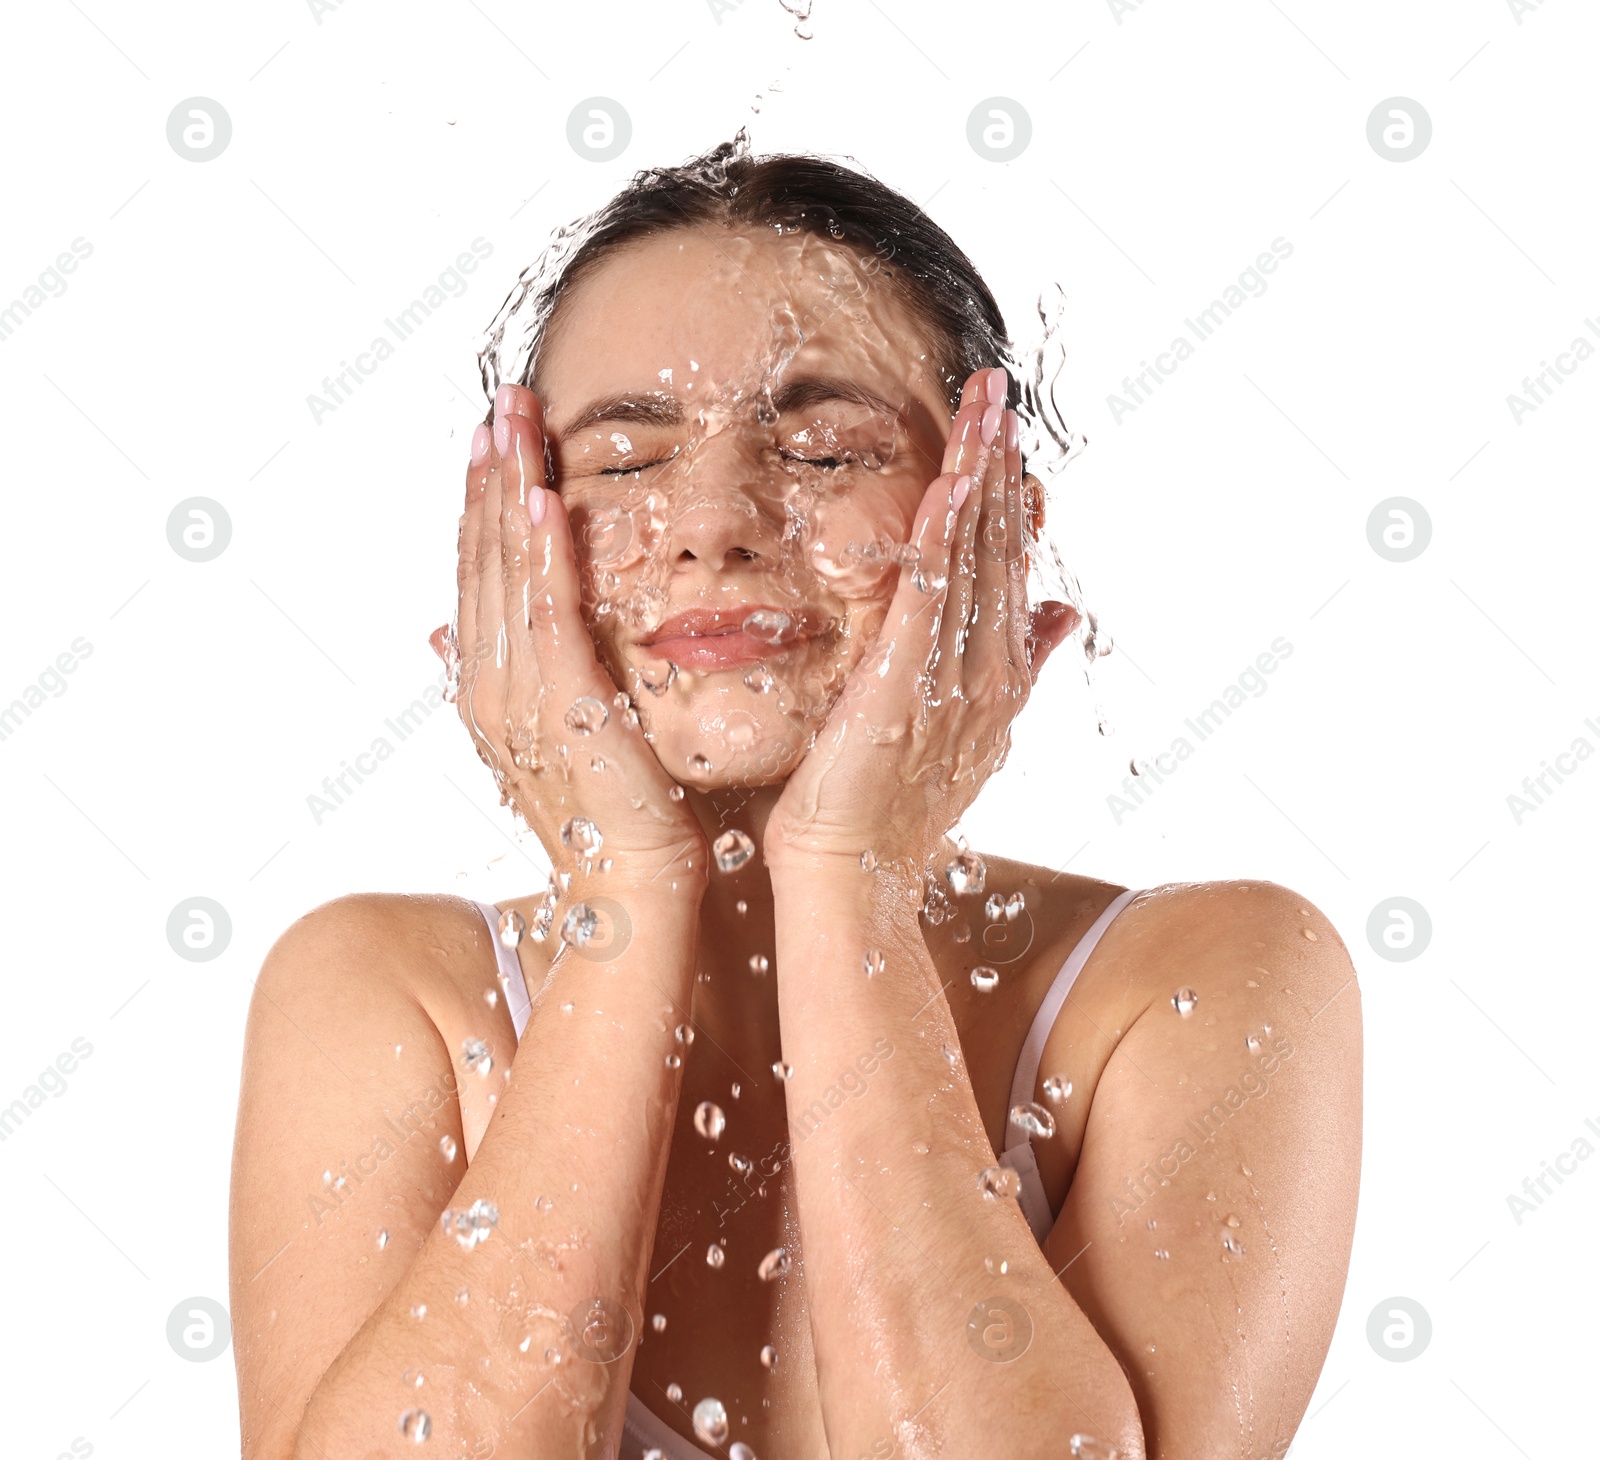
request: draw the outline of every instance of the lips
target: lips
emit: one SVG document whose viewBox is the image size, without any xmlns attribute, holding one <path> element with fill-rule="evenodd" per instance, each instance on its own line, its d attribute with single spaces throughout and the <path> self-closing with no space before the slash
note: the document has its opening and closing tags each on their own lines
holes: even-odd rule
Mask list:
<svg viewBox="0 0 1600 1460">
<path fill-rule="evenodd" d="M 639 643 L 654 655 L 686 667 L 708 670 L 741 667 L 796 649 L 815 632 L 818 620 L 806 611 L 781 609 L 769 604 L 751 603 L 731 607 L 687 609 L 669 617 Z"/>
</svg>

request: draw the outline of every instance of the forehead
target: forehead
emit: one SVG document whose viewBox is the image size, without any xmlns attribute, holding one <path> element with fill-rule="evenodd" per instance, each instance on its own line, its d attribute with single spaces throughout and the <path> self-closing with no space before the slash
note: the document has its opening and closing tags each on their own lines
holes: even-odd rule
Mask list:
<svg viewBox="0 0 1600 1460">
<path fill-rule="evenodd" d="M 927 332 L 877 261 L 837 242 L 803 232 L 780 234 L 774 228 L 697 225 L 625 245 L 605 259 L 564 297 L 540 358 L 538 378 L 549 418 L 557 428 L 597 395 L 624 390 L 669 391 L 689 405 L 751 396 L 786 373 L 814 372 L 847 377 L 895 404 L 924 408 L 947 399 Z"/>
</svg>

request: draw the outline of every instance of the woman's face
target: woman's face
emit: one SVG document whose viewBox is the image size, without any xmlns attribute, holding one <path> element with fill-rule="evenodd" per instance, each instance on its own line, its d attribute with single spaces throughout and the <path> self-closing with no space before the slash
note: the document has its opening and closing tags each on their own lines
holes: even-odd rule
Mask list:
<svg viewBox="0 0 1600 1460">
<path fill-rule="evenodd" d="M 633 698 L 668 774 L 699 788 L 779 782 L 792 770 L 884 619 L 917 505 L 939 468 L 952 413 L 927 335 L 875 261 L 810 233 L 696 226 L 623 247 L 565 297 L 540 356 L 537 377 L 558 489 L 572 517 L 584 582 L 584 611 L 604 663 Z"/>
</svg>

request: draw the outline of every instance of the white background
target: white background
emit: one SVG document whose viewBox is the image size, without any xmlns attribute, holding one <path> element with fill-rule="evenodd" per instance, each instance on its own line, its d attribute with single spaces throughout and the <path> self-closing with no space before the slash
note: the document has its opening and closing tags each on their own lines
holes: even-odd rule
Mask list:
<svg viewBox="0 0 1600 1460">
<path fill-rule="evenodd" d="M 1578 0 L 1549 0 L 1518 20 L 1507 0 L 1145 4 L 819 0 L 807 43 L 773 0 L 748 0 L 718 22 L 706 0 L 564 7 L 350 0 L 317 20 L 302 0 L 235 6 L 52 1 L 8 13 L 0 117 L 8 139 L 0 307 L 81 236 L 94 253 L 0 348 L 6 455 L 0 704 L 83 635 L 93 654 L 1 747 L 8 970 L 0 1043 L 0 1106 L 80 1036 L 95 1052 L 1 1147 L 8 1455 L 52 1458 L 81 1435 L 99 1456 L 218 1457 L 238 1444 L 232 1360 L 186 1363 L 166 1343 L 167 1314 L 194 1294 L 226 1301 L 226 1198 L 243 1020 L 261 956 L 289 921 L 349 890 L 451 891 L 490 901 L 543 883 L 538 848 L 521 848 L 453 712 L 439 713 L 320 827 L 305 799 L 438 675 L 425 635 L 449 616 L 466 439 L 480 414 L 473 341 L 553 226 L 599 205 L 637 167 L 681 160 L 749 124 L 755 148 L 845 154 L 919 201 L 971 252 L 1019 332 L 1048 281 L 1067 290 L 1071 339 L 1061 398 L 1091 445 L 1067 471 L 1051 527 L 1118 647 L 1089 687 L 1063 654 L 1020 724 L 1013 758 L 965 824 L 973 843 L 1133 885 L 1245 876 L 1287 883 L 1328 912 L 1359 968 L 1366 1024 L 1366 1139 L 1359 1225 L 1339 1329 L 1294 1454 L 1568 1456 L 1590 1428 L 1600 1160 L 1589 1160 L 1518 1227 L 1505 1198 L 1600 1117 L 1593 1049 L 1595 760 L 1517 825 L 1505 798 L 1600 716 L 1590 605 L 1599 358 L 1518 425 L 1505 398 L 1600 316 L 1593 196 L 1600 17 Z M 1106 804 L 1132 758 L 1153 755 L 1279 635 L 1295 652 L 1251 701 L 1120 826 Z M 316 425 L 305 399 L 478 236 L 494 246 L 489 263 L 341 408 Z M 1105 398 L 1279 236 L 1294 255 L 1148 402 L 1116 425 Z M 214 962 L 185 963 L 166 944 L 168 912 L 198 894 L 228 908 L 233 939 Z M 168 547 L 167 514 L 192 495 L 222 502 L 234 526 L 227 552 L 196 565 Z M 627 109 L 633 142 L 615 163 L 587 162 L 567 144 L 568 112 L 596 94 Z M 1413 962 L 1385 962 L 1366 942 L 1368 913 L 1400 894 L 1429 910 L 1433 942 Z M 1386 1363 L 1366 1341 L 1367 1314 L 1396 1294 L 1428 1310 L 1433 1341 L 1414 1362 Z M 168 146 L 167 115 L 196 94 L 219 101 L 234 125 L 227 151 L 199 165 Z M 1396 164 L 1368 145 L 1368 113 L 1395 95 L 1420 101 L 1435 129 L 1421 157 Z M 994 95 L 1026 108 L 1033 141 L 1011 164 L 987 162 L 967 142 L 968 113 Z M 1367 542 L 1368 513 L 1393 495 L 1424 505 L 1434 537 L 1415 561 L 1387 562 Z"/>
</svg>

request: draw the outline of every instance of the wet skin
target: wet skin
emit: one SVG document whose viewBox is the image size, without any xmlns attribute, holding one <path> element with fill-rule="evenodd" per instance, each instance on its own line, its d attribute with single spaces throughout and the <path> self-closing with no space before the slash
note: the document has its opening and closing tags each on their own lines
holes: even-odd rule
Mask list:
<svg viewBox="0 0 1600 1460">
<path fill-rule="evenodd" d="M 684 1436 L 694 1402 L 714 1394 L 762 1460 L 870 1453 L 1031 1453 L 1043 1435 L 1096 1432 L 1131 1454 L 1263 1456 L 1291 1435 L 1315 1382 L 1342 1296 L 1359 1161 L 1360 1018 L 1350 962 L 1328 920 L 1291 891 L 1263 883 L 1175 885 L 1134 902 L 1104 937 L 1052 1030 L 1039 1073 L 1072 1081 L 1052 1137 L 1033 1142 L 1057 1223 L 1042 1252 L 1014 1207 L 978 1196 L 974 1177 L 1004 1144 L 1012 1072 L 1032 1015 L 1066 953 L 1119 888 L 990 856 L 989 892 L 1025 894 L 1031 942 L 1013 959 L 985 951 L 981 898 L 938 927 L 919 922 L 904 870 L 951 855 L 941 838 L 981 785 L 1047 651 L 1072 627 L 1070 611 L 1029 616 L 1019 577 L 1022 468 L 983 372 L 964 383 L 956 416 L 913 317 L 881 281 L 840 303 L 838 251 L 814 238 L 684 231 L 618 253 L 574 292 L 540 361 L 537 392 L 505 389 L 474 447 L 463 532 L 463 714 L 505 791 L 575 882 L 560 911 L 582 894 L 616 898 L 648 933 L 607 965 L 525 938 L 517 951 L 536 1009 L 518 1048 L 481 915 L 459 899 L 360 896 L 322 906 L 286 932 L 265 963 L 248 1033 L 233 1207 L 233 1306 L 247 1456 L 410 1453 L 395 1416 L 421 1403 L 446 1453 L 604 1454 L 627 1387 Z M 627 1308 L 642 1339 L 631 1361 L 584 1365 L 559 1317 L 600 1292 Z M 1034 1346 L 1014 1364 L 984 1364 L 965 1340 L 968 1311 L 999 1294 L 1032 1314 Z M 1268 1025 L 1291 1049 L 1190 1156 L 1171 1156 L 1190 1123 L 1255 1065 L 1244 1038 Z M 375 1133 L 419 1099 L 433 1122 L 331 1196 L 321 1173 L 372 1151 Z M 797 1142 L 795 1120 L 881 1038 L 891 1047 L 855 1097 Z M 436 1230 L 440 1210 L 495 1199 L 501 1226 L 467 1256 Z M 578 815 L 602 827 L 611 869 L 587 872 L 561 844 L 560 825 Z M 916 543 L 927 581 L 850 556 L 848 543 Z M 762 849 L 737 873 L 713 870 L 707 843 L 734 824 Z M 751 604 L 787 613 L 793 638 L 774 647 L 738 632 Z M 561 717 L 581 695 L 612 705 L 606 728 L 580 742 Z M 775 373 L 775 300 L 803 320 L 804 345 Z M 490 1075 L 465 1074 L 458 1053 L 474 1037 L 495 1051 Z M 763 1284 L 755 1265 L 779 1245 L 796 1257 L 789 1276 Z M 703 1099 L 728 1113 L 715 1146 L 692 1127 Z M 1182 984 L 1202 991 L 1188 1020 L 1169 1001 Z M 792 505 L 806 511 L 810 537 L 784 541 Z M 994 992 L 972 986 L 976 962 L 1001 967 Z M 882 976 L 861 973 L 866 946 L 886 951 Z M 619 684 L 633 695 L 639 726 L 611 702 Z M 671 635 L 675 614 L 725 613 Z M 752 662 L 767 665 L 773 689 L 745 684 Z M 501 904 L 534 919 L 537 893 Z M 995 520 L 1004 551 L 977 550 Z"/>
</svg>

